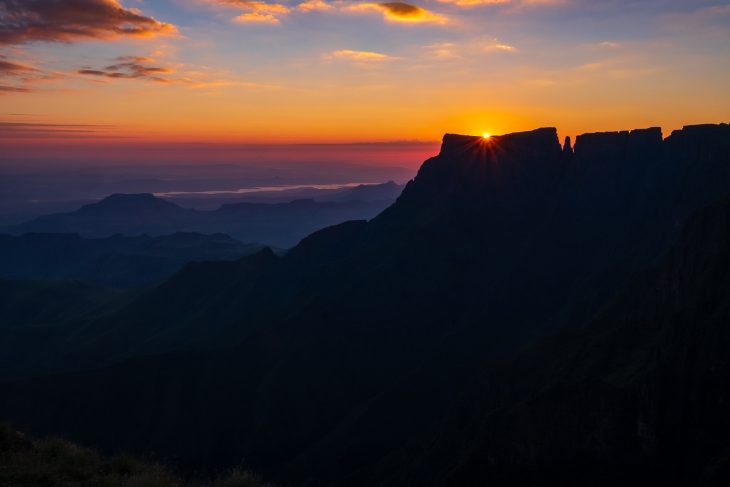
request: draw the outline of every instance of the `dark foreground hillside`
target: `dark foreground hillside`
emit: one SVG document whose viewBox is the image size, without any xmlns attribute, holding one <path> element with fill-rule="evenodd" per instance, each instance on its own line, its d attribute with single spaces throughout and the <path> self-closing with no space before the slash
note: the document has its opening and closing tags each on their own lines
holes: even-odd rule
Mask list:
<svg viewBox="0 0 730 487">
<path fill-rule="evenodd" d="M 112 287 L 128 287 L 139 286 L 159 281 L 170 276 L 192 261 L 235 260 L 263 249 L 262 244 L 245 244 L 223 234 L 206 235 L 194 233 L 179 233 L 155 237 L 144 235 L 133 237 L 117 235 L 105 238 L 84 238 L 74 234 L 44 234 L 32 233 L 19 236 L 0 235 L 0 277 L 10 279 L 41 280 L 77 280 Z"/>
<path fill-rule="evenodd" d="M 635 275 L 621 296 L 600 312 L 584 330 L 560 334 L 541 340 L 510 360 L 484 367 L 468 392 L 453 402 L 425 452 L 399 451 L 385 464 L 403 474 L 393 478 L 393 485 L 473 486 L 484 485 L 726 485 L 730 478 L 730 419 L 727 414 L 730 393 L 730 199 L 697 213 L 686 226 L 680 239 L 657 268 Z M 416 464 L 403 465 L 405 458 L 416 458 Z"/>
<path fill-rule="evenodd" d="M 484 139 L 447 134 L 439 155 L 426 161 L 395 203 L 371 221 L 351 221 L 312 234 L 282 257 L 266 250 L 237 261 L 191 264 L 167 281 L 104 311 L 65 320 L 41 353 L 19 341 L 16 352 L 28 358 L 21 377 L 8 370 L 0 413 L 30 432 L 61 435 L 110 451 L 159 452 L 184 469 L 224 469 L 244 459 L 257 471 L 288 485 L 347 487 L 369 486 L 596 485 L 711 485 L 725 479 L 729 427 L 724 413 L 728 399 L 728 234 L 730 186 L 730 125 L 689 126 L 664 140 L 659 129 L 585 135 L 562 147 L 553 128 Z"/>
<path fill-rule="evenodd" d="M 6 425 L 0 425 L 0 486 L 5 487 L 216 487 L 267 487 L 260 479 L 247 471 L 235 470 L 216 480 L 207 482 L 195 481 L 186 481 L 161 465 L 142 461 L 126 455 L 107 458 L 92 450 L 61 439 L 53 438 L 33 441 Z"/>
</svg>

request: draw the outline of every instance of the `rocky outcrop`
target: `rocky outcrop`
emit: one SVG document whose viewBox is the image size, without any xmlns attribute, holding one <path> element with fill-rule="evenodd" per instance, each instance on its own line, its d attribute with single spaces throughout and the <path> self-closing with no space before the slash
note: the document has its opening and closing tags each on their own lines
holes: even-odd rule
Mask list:
<svg viewBox="0 0 730 487">
<path fill-rule="evenodd" d="M 651 292 L 658 287 L 670 291 L 683 283 L 666 274 L 670 284 L 652 280 L 644 307 L 641 296 L 622 308 L 612 308 L 637 276 L 666 258 L 689 214 L 730 194 L 730 126 L 687 127 L 662 141 L 659 129 L 581 135 L 567 156 L 553 128 L 488 138 L 446 135 L 440 154 L 426 162 L 395 203 L 372 221 L 343 224 L 314 234 L 280 259 L 266 253 L 234 263 L 190 268 L 134 302 L 62 337 L 57 354 L 68 364 L 98 369 L 7 385 L 0 413 L 36 430 L 114 447 L 161 452 L 195 468 L 247 459 L 253 467 L 294 485 L 441 485 L 536 484 L 556 460 L 561 468 L 545 485 L 567 485 L 583 450 L 580 474 L 601 470 L 623 473 L 613 485 L 624 484 L 632 472 L 652 473 L 650 461 L 673 464 L 671 455 L 646 456 L 642 451 L 685 452 L 663 433 L 702 416 L 643 415 L 645 404 L 667 411 L 703 395 L 678 395 L 650 380 L 658 359 L 680 368 L 660 370 L 676 384 L 698 375 L 691 362 L 721 340 L 722 327 L 713 328 L 717 340 L 685 342 L 682 334 L 696 322 L 694 313 L 682 322 Z M 690 306 L 676 310 L 701 313 L 703 302 L 724 311 L 726 292 L 711 296 L 700 288 Z M 98 350 L 121 362 L 101 369 Z M 543 345 L 522 363 L 520 351 L 538 342 Z M 624 435 L 634 435 L 631 452 L 620 449 Z M 435 437 L 448 447 L 430 458 Z M 668 359 L 651 347 L 667 342 Z M 615 309 L 614 321 L 599 320 L 608 309 Z M 574 380 L 571 370 L 584 371 L 587 381 Z M 591 347 L 573 347 L 588 335 Z M 519 466 L 536 467 L 520 478 Z M 636 471 L 615 468 L 639 463 Z M 696 477 L 698 464 L 685 463 Z"/>
</svg>

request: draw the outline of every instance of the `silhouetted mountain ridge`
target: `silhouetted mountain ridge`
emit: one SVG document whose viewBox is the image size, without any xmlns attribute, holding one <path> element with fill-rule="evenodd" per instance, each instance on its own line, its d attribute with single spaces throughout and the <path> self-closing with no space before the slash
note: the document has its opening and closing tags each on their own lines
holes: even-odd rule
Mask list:
<svg viewBox="0 0 730 487">
<path fill-rule="evenodd" d="M 103 199 L 97 203 L 85 205 L 78 212 L 94 213 L 99 212 L 125 212 L 129 211 L 142 212 L 178 213 L 183 209 L 175 204 L 156 197 L 150 193 L 140 193 L 136 194 L 113 194 Z"/>
<path fill-rule="evenodd" d="M 178 232 L 225 233 L 243 241 L 258 242 L 282 248 L 291 247 L 308 234 L 321 228 L 353 219 L 370 219 L 392 203 L 401 188 L 397 184 L 366 185 L 338 192 L 332 200 L 316 201 L 310 198 L 296 199 L 283 203 L 253 202 L 237 202 L 227 203 L 214 210 L 198 210 L 183 208 L 174 203 L 147 193 L 135 194 L 113 194 L 96 203 L 88 204 L 73 212 L 41 216 L 31 221 L 6 229 L 8 233 L 17 235 L 25 233 L 76 233 L 86 237 L 102 238 L 117 234 L 132 236 L 145 234 L 157 236 Z"/>
<path fill-rule="evenodd" d="M 730 126 L 687 127 L 663 140 L 656 129 L 578 136 L 574 151 L 563 151 L 554 128 L 488 138 L 446 135 L 440 155 L 427 160 L 394 204 L 370 221 L 348 222 L 313 233 L 281 258 L 265 251 L 233 263 L 194 264 L 122 308 L 67 328 L 56 353 L 43 356 L 44 366 L 55 370 L 92 369 L 6 384 L 11 398 L 0 405 L 0 412 L 37 431 L 58 433 L 103 447 L 163 451 L 188 466 L 226 465 L 245 457 L 255 469 L 298 485 L 481 485 L 485 482 L 529 481 L 539 485 L 564 485 L 571 471 L 587 482 L 602 485 L 603 471 L 614 469 L 621 484 L 642 483 L 658 461 L 669 471 L 671 455 L 625 456 L 610 440 L 575 422 L 609 418 L 608 436 L 636 427 L 635 417 L 599 409 L 603 396 L 623 409 L 623 395 L 603 395 L 601 382 L 615 365 L 595 370 L 590 357 L 612 357 L 623 352 L 624 334 L 603 333 L 598 322 L 608 313 L 619 324 L 633 323 L 632 312 L 641 310 L 640 304 L 621 305 L 622 296 L 639 274 L 665 260 L 690 214 L 730 197 Z M 509 369 L 524 349 L 547 340 L 556 345 L 544 358 L 524 351 L 539 377 Z M 563 376 L 561 358 L 568 357 L 599 386 L 582 388 Z M 654 356 L 638 353 L 624 362 L 637 378 L 653 370 Z M 577 446 L 595 438 L 609 446 L 571 466 Z M 662 309 L 652 297 L 646 305 L 660 330 L 672 330 L 676 322 L 652 312 Z M 596 342 L 600 355 L 573 348 L 583 332 Z M 552 386 L 565 381 L 577 395 L 556 388 L 543 405 L 542 386 Z M 694 396 L 651 396 L 669 408 Z M 637 330 L 639 349 L 662 334 Z M 699 479 L 700 464 L 687 462 L 685 478 Z M 666 441 L 666 448 L 679 455 L 694 448 Z M 624 458 L 640 462 L 639 469 L 624 470 Z M 686 323 L 694 323 L 697 308 L 688 307 Z M 498 407 L 505 411 L 494 424 L 489 416 Z M 501 383 L 498 375 L 506 370 L 515 380 Z M 708 247 L 700 242 L 691 251 L 701 256 Z M 679 426 L 680 418 L 668 416 L 666 427 Z M 498 378 L 481 390 L 484 375 Z M 558 475 L 550 467 L 550 458 L 560 465 Z M 693 283 L 701 296 L 707 284 Z M 694 355 L 712 344 L 702 341 Z"/>
</svg>

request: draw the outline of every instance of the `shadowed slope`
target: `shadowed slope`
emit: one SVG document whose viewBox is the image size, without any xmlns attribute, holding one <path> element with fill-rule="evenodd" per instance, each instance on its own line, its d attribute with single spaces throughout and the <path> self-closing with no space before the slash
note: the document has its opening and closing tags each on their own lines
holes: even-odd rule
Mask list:
<svg viewBox="0 0 730 487">
<path fill-rule="evenodd" d="M 42 431 L 54 431 L 107 446 L 168 452 L 187 465 L 224 465 L 244 457 L 258 470 L 300 483 L 353 486 L 385 483 L 402 473 L 395 465 L 413 461 L 398 454 L 425 450 L 442 418 L 488 363 L 508 359 L 522 348 L 555 331 L 581 327 L 595 318 L 634 273 L 650 266 L 664 255 L 688 214 L 727 195 L 730 184 L 730 126 L 689 129 L 662 141 L 654 130 L 580 137 L 573 154 L 562 150 L 554 128 L 490 138 L 446 136 L 440 155 L 427 161 L 396 203 L 370 222 L 351 222 L 316 232 L 282 258 L 261 254 L 208 270 L 191 267 L 126 308 L 84 328 L 68 353 L 87 368 L 108 363 L 93 350 L 105 350 L 117 360 L 130 359 L 108 368 L 6 385 L 13 399 L 0 406 L 1 413 Z M 178 432 L 182 427 L 192 428 L 188 442 Z"/>
</svg>

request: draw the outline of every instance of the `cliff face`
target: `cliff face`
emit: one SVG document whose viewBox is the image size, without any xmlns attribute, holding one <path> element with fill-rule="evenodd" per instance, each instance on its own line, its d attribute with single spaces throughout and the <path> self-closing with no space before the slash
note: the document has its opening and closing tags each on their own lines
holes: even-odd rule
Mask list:
<svg viewBox="0 0 730 487">
<path fill-rule="evenodd" d="M 413 485 L 465 486 L 488 485 L 688 485 L 725 486 L 730 478 L 730 452 L 726 441 L 730 428 L 725 406 L 730 399 L 730 334 L 726 323 L 730 312 L 730 199 L 694 214 L 679 239 L 657 268 L 636 276 L 620 296 L 580 332 L 555 336 L 527 349 L 503 367 L 483 368 L 480 385 L 454 403 L 428 453 L 419 459 L 419 465 L 408 467 Z"/>
<path fill-rule="evenodd" d="M 440 473 L 457 470 L 459 458 L 488 463 L 492 444 L 470 443 L 473 431 L 443 417 L 465 405 L 484 371 L 497 374 L 528 345 L 556 332 L 584 330 L 616 299 L 637 274 L 663 259 L 689 214 L 730 194 L 730 126 L 687 127 L 663 141 L 657 129 L 579 136 L 573 151 L 561 148 L 554 128 L 489 138 L 446 135 L 440 154 L 426 162 L 395 204 L 369 222 L 352 222 L 316 232 L 282 258 L 262 254 L 233 264 L 189 268 L 163 286 L 147 293 L 121 311 L 111 312 L 60 337 L 57 366 L 84 367 L 98 369 L 10 385 L 0 413 L 39 430 L 92 442 L 105 442 L 98 432 L 105 431 L 107 446 L 163 452 L 189 465 L 225 464 L 245 458 L 258 470 L 275 474 L 292 484 L 335 485 L 428 485 L 404 465 L 433 464 L 422 456 L 443 425 L 456 435 L 448 438 L 457 458 Z M 560 395 L 554 407 L 524 421 L 546 426 L 533 437 L 519 426 L 520 411 L 505 413 L 514 420 L 496 428 L 510 451 L 549 460 L 551 452 L 571 451 L 558 442 L 541 451 L 553 434 L 551 413 L 573 410 Z M 487 387 L 500 398 L 529 397 L 508 392 L 513 385 L 525 391 L 544 383 L 545 375 Z M 585 440 L 566 412 L 566 442 Z M 573 364 L 535 360 L 545 374 Z M 614 445 L 602 461 L 609 469 L 619 454 Z M 651 365 L 651 356 L 630 363 L 637 370 Z M 598 347 L 609 355 L 623 349 L 606 343 Z M 110 356 L 121 362 L 111 369 L 100 368 Z M 570 342 L 549 353 L 559 358 Z M 471 456 L 464 445 L 488 454 Z M 510 473 L 508 457 L 500 464 Z M 475 402 L 487 409 L 495 403 Z"/>
<path fill-rule="evenodd" d="M 448 134 L 444 136 L 440 154 L 424 163 L 413 181 L 407 185 L 399 201 L 401 205 L 429 204 L 423 200 L 437 201 L 440 205 L 446 198 L 501 205 L 515 203 L 521 198 L 527 197 L 533 201 L 545 196 L 564 170 L 565 163 L 562 159 L 562 150 L 558 142 L 556 129 L 546 128 L 533 131 L 487 138 Z M 479 206 L 473 208 L 478 211 Z"/>
</svg>

